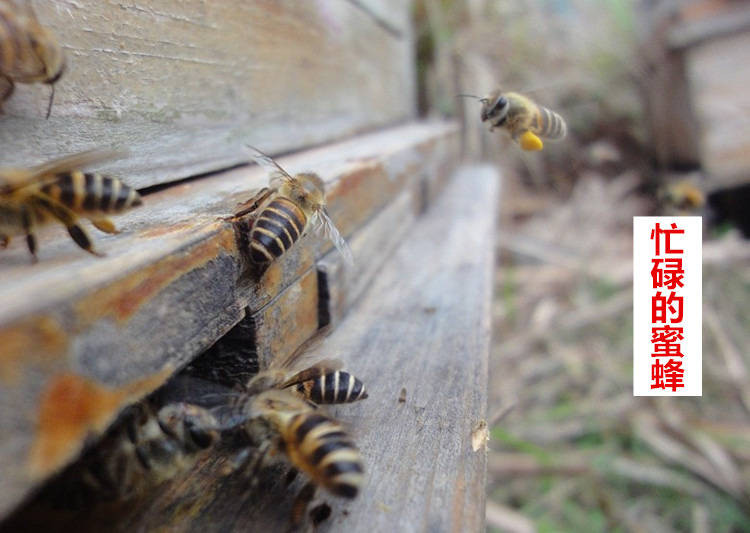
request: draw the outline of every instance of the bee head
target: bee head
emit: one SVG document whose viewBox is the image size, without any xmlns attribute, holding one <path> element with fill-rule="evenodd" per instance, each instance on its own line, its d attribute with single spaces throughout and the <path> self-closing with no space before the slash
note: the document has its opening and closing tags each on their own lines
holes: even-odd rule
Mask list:
<svg viewBox="0 0 750 533">
<path fill-rule="evenodd" d="M 493 120 L 493 122 L 503 119 L 507 114 L 509 109 L 509 100 L 498 91 L 492 93 L 487 97 L 480 99 L 482 104 L 481 117 L 481 121 Z"/>
<path fill-rule="evenodd" d="M 311 173 L 300 173 L 295 176 L 294 184 L 289 193 L 290 199 L 296 203 L 308 216 L 317 211 L 325 207 L 326 203 L 325 198 L 325 185 L 323 181 L 317 174 Z"/>
</svg>

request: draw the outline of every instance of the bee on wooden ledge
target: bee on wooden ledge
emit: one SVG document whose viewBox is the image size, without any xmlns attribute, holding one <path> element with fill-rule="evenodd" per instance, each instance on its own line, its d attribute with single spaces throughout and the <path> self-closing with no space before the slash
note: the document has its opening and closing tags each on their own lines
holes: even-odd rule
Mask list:
<svg viewBox="0 0 750 533">
<path fill-rule="evenodd" d="M 84 173 L 80 169 L 91 164 L 115 158 L 119 154 L 95 150 L 64 157 L 29 169 L 9 168 L 0 168 L 0 247 L 7 248 L 12 236 L 25 235 L 27 246 L 34 262 L 36 262 L 37 241 L 35 231 L 37 227 L 56 221 L 63 224 L 76 244 L 93 255 L 103 255 L 94 250 L 90 237 L 84 228 L 79 225 L 79 216 L 89 219 L 96 228 L 107 233 L 118 233 L 114 223 L 106 217 L 110 214 L 117 213 L 142 204 L 141 198 L 137 191 L 113 177 L 92 173 Z"/>
<path fill-rule="evenodd" d="M 100 441 L 86 450 L 79 461 L 70 466 L 42 491 L 38 509 L 50 508 L 84 514 L 94 513 L 97 506 L 155 498 L 157 486 L 174 478 L 189 475 L 194 466 L 200 464 L 197 481 L 204 480 L 218 487 L 234 485 L 229 476 L 243 478 L 244 487 L 257 487 L 273 476 L 288 487 L 300 472 L 305 478 L 293 501 L 290 516 L 293 527 L 308 522 L 317 523 L 327 518 L 330 508 L 315 496 L 319 488 L 336 497 L 353 499 L 360 493 L 364 479 L 363 460 L 352 435 L 346 426 L 325 412 L 322 405 L 350 403 L 368 398 L 363 382 L 342 369 L 338 359 L 321 359 L 307 352 L 310 346 L 323 340 L 320 333 L 288 355 L 274 359 L 268 367 L 244 383 L 231 387 L 183 373 L 176 375 L 149 397 L 127 408 Z M 278 477 L 279 463 L 292 468 L 285 477 Z"/>
<path fill-rule="evenodd" d="M 240 245 L 254 267 L 261 272 L 286 252 L 297 242 L 307 229 L 311 228 L 314 234 L 328 238 L 342 255 L 347 264 L 354 264 L 350 248 L 333 223 L 326 209 L 325 184 L 316 173 L 300 173 L 292 176 L 271 158 L 253 147 L 249 147 L 252 151 L 252 156 L 256 163 L 270 172 L 269 187 L 262 189 L 231 218 L 237 220 L 246 215 L 253 212 L 254 219 L 250 228 L 239 226 Z"/>
</svg>

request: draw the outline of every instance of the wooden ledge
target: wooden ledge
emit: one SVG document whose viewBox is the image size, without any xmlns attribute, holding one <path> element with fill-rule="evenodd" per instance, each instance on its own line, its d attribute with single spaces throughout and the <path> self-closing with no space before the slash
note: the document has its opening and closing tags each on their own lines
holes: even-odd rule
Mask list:
<svg viewBox="0 0 750 533">
<path fill-rule="evenodd" d="M 366 480 L 359 498 L 352 501 L 323 496 L 334 512 L 318 531 L 364 532 L 379 531 L 481 531 L 484 527 L 486 460 L 486 431 L 482 430 L 486 407 L 495 229 L 499 188 L 497 174 L 490 166 L 461 169 L 429 210 L 400 239 L 400 244 L 388 254 L 377 276 L 324 343 L 314 350 L 322 356 L 342 358 L 347 368 L 367 383 L 369 399 L 330 410 L 340 420 L 345 422 L 361 450 L 366 470 Z M 70 517 L 46 516 L 40 508 L 27 508 L 10 526 L 63 530 L 74 527 L 79 531 L 140 531 L 169 530 L 190 532 L 235 531 L 284 531 L 288 527 L 290 508 L 301 479 L 287 487 L 283 470 L 269 471 L 258 486 L 252 486 L 244 473 L 222 474 L 228 455 L 217 450 L 194 469 L 151 491 L 139 500 L 117 505 L 101 505 Z"/>
<path fill-rule="evenodd" d="M 247 277 L 231 223 L 223 219 L 267 181 L 264 171 L 252 166 L 188 181 L 146 196 L 143 207 L 115 218 L 122 235 L 95 235 L 95 246 L 107 256 L 95 259 L 76 247 L 61 228 L 44 229 L 40 241 L 40 262 L 32 266 L 20 241 L 0 253 L 0 425 L 5 429 L 0 438 L 0 517 L 14 506 L 35 486 L 76 456 L 88 435 L 103 431 L 124 405 L 148 393 L 246 317 L 255 318 L 257 347 L 262 360 L 295 348 L 319 327 L 318 269 L 315 261 L 331 247 L 307 236 L 258 280 Z M 351 301 L 373 273 L 369 255 L 375 241 L 382 251 L 399 236 L 386 228 L 406 227 L 425 199 L 439 189 L 459 157 L 456 126 L 444 123 L 413 123 L 279 159 L 290 172 L 314 169 L 328 181 L 331 216 L 345 236 L 351 239 L 359 267 L 328 273 L 325 282 L 331 293 L 348 294 Z M 343 313 L 344 307 L 337 307 L 329 316 Z M 328 265 L 338 261 L 329 253 Z M 376 266 L 388 257 L 374 258 Z M 57 410 L 62 402 L 70 408 Z"/>
</svg>

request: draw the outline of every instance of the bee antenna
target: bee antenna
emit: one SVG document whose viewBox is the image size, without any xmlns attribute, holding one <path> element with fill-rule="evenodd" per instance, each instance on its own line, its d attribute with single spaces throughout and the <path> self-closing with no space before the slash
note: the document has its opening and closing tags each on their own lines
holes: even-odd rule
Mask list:
<svg viewBox="0 0 750 533">
<path fill-rule="evenodd" d="M 53 103 L 55 94 L 55 85 L 51 83 L 51 92 L 46 115 L 45 119 L 49 119 L 50 116 Z"/>
<path fill-rule="evenodd" d="M 482 100 L 481 99 L 479 96 L 468 94 L 459 94 L 456 96 L 460 97 L 464 97 L 473 98 L 478 100 Z"/>
</svg>

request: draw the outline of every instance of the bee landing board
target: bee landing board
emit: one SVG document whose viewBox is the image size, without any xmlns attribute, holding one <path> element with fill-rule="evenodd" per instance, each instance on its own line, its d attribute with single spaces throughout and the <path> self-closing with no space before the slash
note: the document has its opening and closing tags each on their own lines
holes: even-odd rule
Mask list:
<svg viewBox="0 0 750 533">
<path fill-rule="evenodd" d="M 102 2 L 98 0 L 77 0 L 73 2 L 33 2 L 40 22 L 54 32 L 67 57 L 67 68 L 57 83 L 50 119 L 44 120 L 50 93 L 49 85 L 19 83 L 0 116 L 0 166 L 28 166 L 66 154 L 100 146 L 130 149 L 130 156 L 103 168 L 138 189 L 228 167 L 249 160 L 243 146 L 248 142 L 272 153 L 287 152 L 405 121 L 415 116 L 414 68 L 411 51 L 410 2 L 401 0 L 327 0 L 323 2 L 268 1 L 208 2 L 201 0 L 165 0 Z"/>
<path fill-rule="evenodd" d="M 321 525 L 325 530 L 353 532 L 390 531 L 480 531 L 484 526 L 486 450 L 476 436 L 486 416 L 487 380 L 495 233 L 499 186 L 496 171 L 488 167 L 463 168 L 388 253 L 377 275 L 350 305 L 349 310 L 323 344 L 312 349 L 312 356 L 341 358 L 345 367 L 366 383 L 368 399 L 323 410 L 341 422 L 360 450 L 366 478 L 357 499 L 346 500 L 319 493 L 332 508 L 331 517 Z M 301 475 L 289 486 L 284 468 L 267 469 L 253 487 L 245 472 L 223 473 L 231 454 L 217 451 L 188 473 L 150 493 L 141 503 L 116 509 L 104 505 L 55 524 L 57 528 L 74 527 L 79 531 L 99 531 L 105 523 L 111 531 L 175 529 L 181 531 L 287 531 L 295 493 L 302 485 Z"/>
<path fill-rule="evenodd" d="M 305 236 L 257 279 L 249 276 L 239 251 L 233 223 L 225 219 L 267 182 L 267 174 L 255 165 L 196 179 L 144 196 L 143 206 L 113 218 L 122 233 L 117 235 L 94 234 L 95 245 L 106 257 L 92 257 L 75 246 L 61 227 L 44 228 L 39 235 L 39 263 L 33 266 L 21 238 L 0 252 L 0 385 L 0 425 L 8 430 L 0 438 L 0 514 L 5 514 L 27 493 L 78 453 L 88 433 L 100 433 L 128 401 L 147 394 L 166 379 L 166 375 L 191 361 L 245 317 L 255 318 L 257 350 L 266 357 L 290 352 L 320 324 L 317 313 L 329 300 L 320 300 L 317 259 L 327 253 L 331 245 Z M 421 208 L 423 191 L 437 191 L 458 159 L 458 137 L 455 125 L 443 123 L 411 123 L 279 159 L 291 173 L 313 169 L 327 181 L 329 213 L 344 236 L 354 242 L 361 260 L 384 264 L 388 255 L 368 256 L 368 234 L 378 246 L 393 247 L 393 225 L 410 223 Z M 51 428 L 38 426 L 40 412 L 72 399 L 98 408 L 71 414 L 70 421 L 50 416 Z M 330 293 L 341 293 L 340 284 L 357 283 L 374 272 L 354 270 L 345 275 L 328 274 L 326 281 Z M 401 206 L 392 218 L 378 216 L 393 205 Z M 291 324 L 301 324 L 295 335 L 281 335 Z"/>
</svg>

